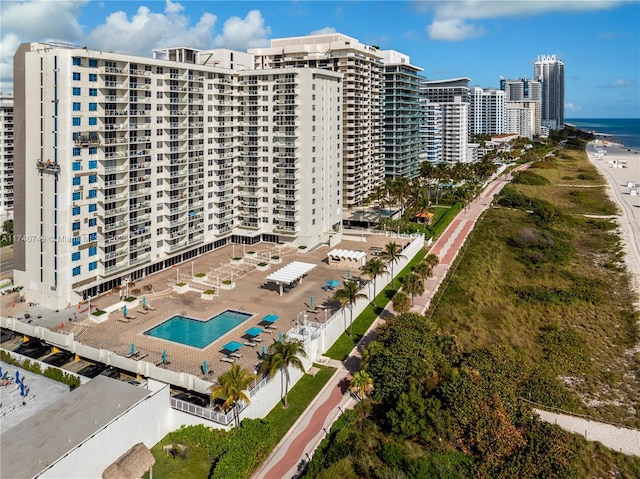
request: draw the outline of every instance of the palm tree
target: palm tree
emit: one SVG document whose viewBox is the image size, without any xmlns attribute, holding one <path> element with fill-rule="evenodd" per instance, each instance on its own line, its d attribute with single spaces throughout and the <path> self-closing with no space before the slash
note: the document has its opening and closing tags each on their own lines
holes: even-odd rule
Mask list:
<svg viewBox="0 0 640 479">
<path fill-rule="evenodd" d="M 416 274 L 424 281 L 431 277 L 433 274 L 433 268 L 427 261 L 423 260 L 413 268 L 413 272 Z"/>
<path fill-rule="evenodd" d="M 362 400 L 373 391 L 374 386 L 373 383 L 373 378 L 365 371 L 362 370 L 355 373 L 351 379 L 349 389 L 352 394 L 356 394 L 359 399 Z"/>
<path fill-rule="evenodd" d="M 410 294 L 411 298 L 411 304 L 413 307 L 414 296 L 423 294 L 425 289 L 424 286 L 424 280 L 419 275 L 413 272 L 404 277 L 403 284 L 404 282 L 403 290 Z"/>
<path fill-rule="evenodd" d="M 408 295 L 404 292 L 400 291 L 393 296 L 393 307 L 396 312 L 401 314 L 410 311 L 410 299 Z"/>
<path fill-rule="evenodd" d="M 439 263 L 439 258 L 436 254 L 432 253 L 429 253 L 423 260 L 433 268 L 435 268 Z"/>
<path fill-rule="evenodd" d="M 377 295 L 376 290 L 376 278 L 386 273 L 386 268 L 384 262 L 379 258 L 371 258 L 365 265 L 361 267 L 361 272 L 365 274 L 370 277 L 373 283 L 374 289 L 374 296 L 373 301 L 375 306 L 375 299 Z"/>
<path fill-rule="evenodd" d="M 359 282 L 355 280 L 350 280 L 343 283 L 343 287 L 335 292 L 333 299 L 339 301 L 343 310 L 349 304 L 351 318 L 349 335 L 352 336 L 353 312 L 353 308 L 358 299 L 367 298 L 365 294 L 360 292 L 359 287 Z"/>
<path fill-rule="evenodd" d="M 402 258 L 407 258 L 400 252 L 402 251 L 401 246 L 394 242 L 391 242 L 385 245 L 385 249 L 381 253 L 381 258 L 389 264 L 391 268 L 392 285 L 395 286 L 394 275 L 394 263 L 398 262 Z"/>
<path fill-rule="evenodd" d="M 269 347 L 268 352 L 261 366 L 261 372 L 266 372 L 271 378 L 279 371 L 283 371 L 285 375 L 285 391 L 283 399 L 284 403 L 284 408 L 288 408 L 288 391 L 290 382 L 289 367 L 291 366 L 303 372 L 304 372 L 304 365 L 299 357 L 306 357 L 306 352 L 301 341 L 293 339 L 285 339 L 281 341 L 275 341 Z"/>
<path fill-rule="evenodd" d="M 234 417 L 236 427 L 239 427 L 239 403 L 242 402 L 249 404 L 250 400 L 246 392 L 249 385 L 258 378 L 256 375 L 243 368 L 239 364 L 233 363 L 230 370 L 220 375 L 218 379 L 218 383 L 209 387 L 211 399 L 225 398 L 222 408 L 227 411 L 233 408 L 235 412 Z"/>
</svg>

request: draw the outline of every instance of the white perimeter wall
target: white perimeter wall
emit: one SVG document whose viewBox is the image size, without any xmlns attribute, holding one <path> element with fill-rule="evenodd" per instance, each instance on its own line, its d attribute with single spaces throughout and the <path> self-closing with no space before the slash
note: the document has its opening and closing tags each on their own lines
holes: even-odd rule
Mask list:
<svg viewBox="0 0 640 479">
<path fill-rule="evenodd" d="M 150 448 L 156 444 L 167 434 L 171 431 L 170 414 L 169 386 L 149 379 L 149 387 L 151 394 L 118 417 L 55 463 L 39 477 L 53 479 L 101 479 L 103 471 L 114 462 L 123 454 L 136 444 L 142 442 Z"/>
</svg>

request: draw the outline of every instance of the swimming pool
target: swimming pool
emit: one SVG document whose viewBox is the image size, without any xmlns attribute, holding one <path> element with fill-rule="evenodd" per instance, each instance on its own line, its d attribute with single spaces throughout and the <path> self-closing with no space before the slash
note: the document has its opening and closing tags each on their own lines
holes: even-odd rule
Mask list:
<svg viewBox="0 0 640 479">
<path fill-rule="evenodd" d="M 143 333 L 146 335 L 179 343 L 198 348 L 204 348 L 251 317 L 253 314 L 230 310 L 226 310 L 206 321 L 198 320 L 178 315 L 174 316 L 166 321 Z"/>
</svg>

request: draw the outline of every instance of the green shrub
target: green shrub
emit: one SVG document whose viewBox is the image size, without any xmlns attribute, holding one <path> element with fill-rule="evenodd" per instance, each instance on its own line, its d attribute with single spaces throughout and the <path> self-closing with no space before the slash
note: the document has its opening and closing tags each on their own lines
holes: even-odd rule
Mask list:
<svg viewBox="0 0 640 479">
<path fill-rule="evenodd" d="M 208 289 L 203 292 L 205 294 L 213 295 L 216 292 L 215 289 Z"/>
<path fill-rule="evenodd" d="M 186 283 L 184 282 L 179 282 L 181 283 L 176 283 L 177 288 L 178 287 L 182 287 L 186 285 Z"/>
<path fill-rule="evenodd" d="M 98 309 L 91 314 L 95 316 L 100 316 L 107 313 L 106 312 L 106 311 Z"/>
<path fill-rule="evenodd" d="M 565 329 L 561 329 L 552 325 L 541 333 L 540 338 L 540 342 L 542 346 L 545 357 L 550 368 L 559 374 L 577 374 L 584 373 L 589 368 L 590 358 L 590 354 L 585 340 L 581 334 L 575 330 Z"/>
<path fill-rule="evenodd" d="M 232 260 L 237 261 L 239 261 L 243 258 L 239 257 L 233 257 Z"/>
<path fill-rule="evenodd" d="M 268 263 L 264 262 L 260 262 L 259 264 L 258 262 L 258 266 L 262 266 L 261 267 L 267 266 Z"/>
<path fill-rule="evenodd" d="M 280 259 L 280 256 L 276 255 L 272 256 L 271 255 L 271 259 L 276 260 Z"/>
<path fill-rule="evenodd" d="M 307 246 L 302 245 L 298 247 L 298 248 L 302 250 L 307 249 Z"/>
<path fill-rule="evenodd" d="M 196 274 L 195 277 L 200 278 L 202 278 L 206 276 L 207 274 L 203 272 L 200 272 Z"/>
<path fill-rule="evenodd" d="M 546 185 L 550 184 L 549 180 L 543 176 L 542 176 L 531 171 L 526 170 L 521 172 L 514 174 L 513 179 L 513 183 L 520 184 L 538 186 Z"/>
<path fill-rule="evenodd" d="M 224 279 L 222 283 L 226 285 L 228 285 L 232 284 L 232 281 L 229 279 Z"/>
</svg>

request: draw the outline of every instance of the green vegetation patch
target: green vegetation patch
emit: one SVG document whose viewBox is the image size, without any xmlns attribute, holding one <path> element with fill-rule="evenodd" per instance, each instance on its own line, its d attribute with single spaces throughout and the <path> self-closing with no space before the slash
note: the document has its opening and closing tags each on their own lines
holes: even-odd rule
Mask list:
<svg viewBox="0 0 640 479">
<path fill-rule="evenodd" d="M 512 182 L 518 184 L 523 184 L 536 186 L 543 185 L 548 185 L 550 182 L 546 177 L 539 175 L 531 171 L 526 170 L 514 174 Z"/>
</svg>

